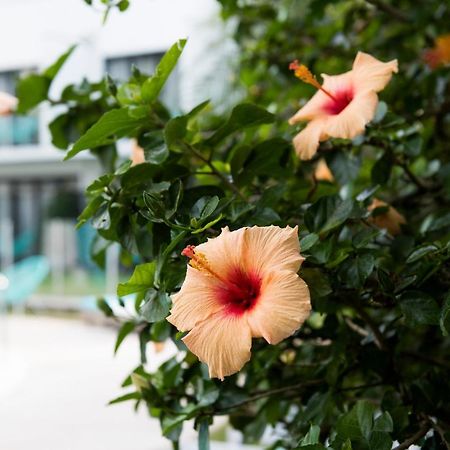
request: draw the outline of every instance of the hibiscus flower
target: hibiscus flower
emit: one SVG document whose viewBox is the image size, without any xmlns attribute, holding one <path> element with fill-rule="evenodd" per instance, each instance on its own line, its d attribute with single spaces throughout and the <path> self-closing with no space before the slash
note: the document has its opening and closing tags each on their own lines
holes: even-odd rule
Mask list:
<svg viewBox="0 0 450 450">
<path fill-rule="evenodd" d="M 322 86 L 306 67 L 295 61 L 290 65 L 290 69 L 295 71 L 295 75 L 303 81 L 316 87 L 319 91 L 288 121 L 292 125 L 304 121 L 309 121 L 308 125 L 295 137 L 293 143 L 298 156 L 304 160 L 311 159 L 316 152 L 320 142 L 332 137 L 350 139 L 364 132 L 366 124 L 372 120 L 375 114 L 378 102 L 377 92 L 381 91 L 389 82 L 393 73 L 398 72 L 398 64 L 396 59 L 386 63 L 380 61 L 366 53 L 358 52 L 351 70 L 343 74 L 332 76 L 321 74 L 324 81 Z"/>
<path fill-rule="evenodd" d="M 368 220 L 379 228 L 386 229 L 393 237 L 401 233 L 401 225 L 406 224 L 406 218 L 394 208 L 387 203 L 374 197 L 372 203 L 368 206 L 368 210 L 371 212 L 378 208 L 382 208 L 386 207 L 389 209 L 381 214 L 371 215 Z"/>
<path fill-rule="evenodd" d="M 190 332 L 182 339 L 189 349 L 208 365 L 210 376 L 222 379 L 240 370 L 250 358 L 252 337 L 262 337 L 270 344 L 276 344 L 294 333 L 308 317 L 311 308 L 308 286 L 297 274 L 303 259 L 300 254 L 297 228 L 263 227 L 242 228 L 235 231 L 224 228 L 219 236 L 197 246 L 189 246 L 181 253 L 190 259 L 185 280 L 179 292 L 172 296 L 173 306 L 168 321 L 182 331 Z"/>
<path fill-rule="evenodd" d="M 17 105 L 17 99 L 13 96 L 9 94 L 4 92 L 0 92 L 0 116 L 5 116 L 10 114 L 13 112 Z"/>
<path fill-rule="evenodd" d="M 441 66 L 446 66 L 444 65 L 450 64 L 450 34 L 446 34 L 436 38 L 434 47 L 425 51 L 423 56 L 425 61 L 431 69 L 435 69 Z"/>
</svg>

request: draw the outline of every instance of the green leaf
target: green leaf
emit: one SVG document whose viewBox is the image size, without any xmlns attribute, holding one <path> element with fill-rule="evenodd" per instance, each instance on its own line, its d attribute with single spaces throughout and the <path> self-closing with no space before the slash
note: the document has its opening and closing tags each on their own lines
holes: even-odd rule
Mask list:
<svg viewBox="0 0 450 450">
<path fill-rule="evenodd" d="M 141 394 L 138 392 L 131 392 L 133 393 L 129 393 L 116 398 L 108 402 L 108 405 L 111 405 L 120 403 L 131 400 L 137 400 L 141 399 Z"/>
<path fill-rule="evenodd" d="M 122 12 L 128 9 L 128 8 L 130 4 L 129 0 L 121 0 L 117 5 L 118 9 Z"/>
<path fill-rule="evenodd" d="M 322 233 L 329 231 L 339 226 L 345 222 L 349 217 L 353 209 L 353 202 L 351 199 L 347 199 L 338 204 L 336 208 L 328 218 L 324 226 L 321 230 Z"/>
<path fill-rule="evenodd" d="M 359 400 L 351 411 L 340 418 L 339 419 L 336 425 L 336 430 L 338 434 L 338 442 L 341 441 L 343 445 L 345 440 L 349 439 L 352 441 L 368 441 L 370 438 L 373 425 L 373 415 L 375 411 L 374 405 L 365 400 Z"/>
<path fill-rule="evenodd" d="M 312 233 L 303 237 L 300 241 L 300 251 L 302 252 L 306 251 L 312 247 L 314 246 L 314 244 L 318 242 L 319 238 L 318 234 Z"/>
<path fill-rule="evenodd" d="M 415 249 L 408 257 L 406 261 L 406 263 L 411 263 L 417 261 L 427 255 L 434 253 L 440 249 L 435 245 L 424 245 L 420 247 Z"/>
<path fill-rule="evenodd" d="M 163 418 L 161 424 L 164 437 L 165 435 L 169 439 L 173 441 L 178 441 L 180 434 L 181 434 L 183 422 L 188 419 L 189 415 L 187 414 L 171 415 L 173 414 L 166 414 Z"/>
<path fill-rule="evenodd" d="M 347 439 L 342 445 L 341 450 L 352 450 L 352 445 L 350 439 Z"/>
<path fill-rule="evenodd" d="M 183 50 L 186 43 L 186 39 L 181 39 L 170 48 L 163 57 L 156 68 L 154 75 L 144 82 L 141 93 L 143 101 L 150 103 L 154 102 L 167 80 L 169 76 L 175 67 L 178 60 Z"/>
<path fill-rule="evenodd" d="M 209 101 L 205 101 L 198 105 L 185 115 L 175 117 L 169 120 L 164 130 L 164 136 L 167 147 L 171 150 L 182 150 L 184 145 L 179 145 L 180 141 L 186 136 L 189 120 L 193 118 L 209 104 Z"/>
<path fill-rule="evenodd" d="M 450 294 L 449 294 L 443 304 L 440 317 L 440 324 L 442 332 L 447 337 L 450 333 Z"/>
<path fill-rule="evenodd" d="M 136 293 L 144 292 L 153 287 L 154 278 L 156 265 L 154 261 L 136 266 L 132 275 L 129 280 L 125 283 L 119 283 L 117 290 L 117 295 L 121 297 L 129 294 Z"/>
<path fill-rule="evenodd" d="M 305 215 L 305 224 L 310 231 L 318 233 L 323 233 L 331 230 L 339 226 L 348 219 L 353 209 L 353 201 L 349 199 L 345 200 L 340 199 L 338 196 L 324 196 L 308 208 Z"/>
<path fill-rule="evenodd" d="M 164 222 L 165 218 L 165 207 L 164 203 L 161 198 L 161 196 L 156 193 L 145 191 L 143 194 L 144 203 L 147 208 L 147 211 L 142 210 L 141 213 L 145 217 L 153 222 L 160 223 Z"/>
<path fill-rule="evenodd" d="M 105 315 L 107 317 L 113 317 L 114 315 L 113 311 L 109 305 L 104 298 L 98 298 L 96 302 L 97 308 L 101 310 Z"/>
<path fill-rule="evenodd" d="M 298 447 L 296 447 L 296 450 L 300 449 L 305 450 L 326 450 L 326 447 L 323 445 L 319 443 L 315 444 L 310 444 L 302 445 Z"/>
<path fill-rule="evenodd" d="M 96 210 L 92 217 L 92 225 L 95 229 L 102 230 L 106 230 L 110 228 L 111 224 L 111 217 L 108 203 L 104 203 Z"/>
<path fill-rule="evenodd" d="M 219 203 L 219 197 L 215 196 L 211 197 L 201 197 L 193 206 L 191 210 L 191 216 L 197 219 L 203 220 L 211 216 L 216 209 Z"/>
<path fill-rule="evenodd" d="M 231 115 L 225 124 L 216 131 L 211 137 L 206 140 L 205 144 L 208 146 L 215 146 L 222 140 L 236 131 L 258 125 L 272 123 L 276 117 L 264 109 L 258 106 L 249 103 L 245 103 L 236 106 L 232 111 Z"/>
<path fill-rule="evenodd" d="M 83 224 L 97 212 L 102 204 L 103 204 L 105 200 L 102 196 L 97 196 L 92 199 L 87 205 L 78 218 L 78 222 L 76 226 L 76 228 L 80 228 Z"/>
<path fill-rule="evenodd" d="M 412 327 L 419 325 L 438 325 L 440 318 L 440 311 L 437 302 L 429 295 L 420 291 L 414 291 L 410 290 L 403 293 L 400 298 L 400 306 L 405 318 L 406 323 Z"/>
<path fill-rule="evenodd" d="M 208 450 L 210 449 L 209 436 L 209 423 L 207 419 L 202 419 L 199 426 L 199 436 L 198 440 L 199 446 L 199 450 Z"/>
<path fill-rule="evenodd" d="M 367 228 L 363 229 L 353 236 L 352 241 L 352 245 L 357 249 L 363 248 L 364 247 L 375 239 L 381 232 L 380 230 L 371 228 Z"/>
<path fill-rule="evenodd" d="M 132 332 L 134 331 L 135 327 L 135 323 L 133 322 L 125 322 L 121 327 L 118 334 L 115 345 L 114 350 L 114 354 L 116 353 L 124 339 Z"/>
<path fill-rule="evenodd" d="M 393 166 L 394 158 L 390 151 L 386 151 L 381 158 L 377 160 L 372 169 L 371 176 L 373 184 L 378 184 L 383 185 L 389 180 Z"/>
<path fill-rule="evenodd" d="M 52 82 L 65 62 L 74 50 L 75 46 L 71 46 L 69 50 L 59 57 L 57 61 L 49 67 L 41 74 L 30 74 L 18 80 L 16 88 L 16 94 L 19 100 L 17 111 L 20 113 L 25 113 L 32 109 L 43 101 L 47 100 L 49 90 Z"/>
<path fill-rule="evenodd" d="M 360 160 L 347 151 L 338 150 L 330 153 L 327 157 L 327 162 L 335 178 L 339 184 L 344 185 L 356 178 L 358 175 L 360 164 Z"/>
<path fill-rule="evenodd" d="M 53 80 L 59 72 L 60 70 L 76 48 L 76 45 L 72 45 L 68 50 L 57 59 L 57 61 L 47 68 L 43 73 L 43 75 L 51 80 Z"/>
<path fill-rule="evenodd" d="M 306 445 L 315 444 L 319 443 L 319 441 L 320 431 L 321 431 L 319 426 L 311 424 L 310 428 L 308 432 L 301 441 L 300 443 L 302 447 Z"/>
<path fill-rule="evenodd" d="M 16 94 L 19 100 L 17 111 L 20 113 L 25 113 L 32 109 L 40 103 L 46 100 L 51 83 L 51 80 L 43 76 L 35 74 L 31 74 L 24 78 L 21 78 L 17 83 L 16 90 Z"/>
<path fill-rule="evenodd" d="M 81 151 L 94 148 L 112 143 L 117 139 L 124 136 L 129 136 L 133 134 L 147 122 L 143 119 L 130 117 L 128 108 L 112 109 L 107 112 L 91 127 L 87 131 L 73 146 L 64 159 L 67 160 L 73 157 Z"/>
<path fill-rule="evenodd" d="M 385 102 L 381 101 L 378 104 L 373 121 L 374 123 L 378 123 L 382 121 L 382 120 L 385 116 L 388 110 L 387 104 Z"/>
<path fill-rule="evenodd" d="M 140 313 L 147 322 L 152 323 L 160 321 L 166 318 L 169 312 L 171 303 L 168 294 L 164 292 L 159 292 L 151 288 L 146 294 L 145 298 L 145 302 L 140 309 Z"/>
<path fill-rule="evenodd" d="M 345 285 L 351 288 L 358 288 L 363 286 L 366 280 L 373 271 L 375 263 L 375 257 L 370 253 L 356 254 L 353 258 L 347 259 L 342 265 L 342 267 L 339 273 L 341 279 Z"/>
</svg>

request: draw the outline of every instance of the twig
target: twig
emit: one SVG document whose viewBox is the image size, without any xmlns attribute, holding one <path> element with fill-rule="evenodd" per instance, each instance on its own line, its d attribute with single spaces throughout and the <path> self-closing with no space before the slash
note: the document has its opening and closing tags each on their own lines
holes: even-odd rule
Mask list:
<svg viewBox="0 0 450 450">
<path fill-rule="evenodd" d="M 430 428 L 430 424 L 428 422 L 424 422 L 421 427 L 414 435 L 407 439 L 392 450 L 404 450 L 415 443 L 424 436 L 426 435 Z"/>
<path fill-rule="evenodd" d="M 400 21 L 408 23 L 410 22 L 409 18 L 401 11 L 388 4 L 387 4 L 380 0 L 366 0 L 367 3 L 371 4 L 387 14 Z"/>
<path fill-rule="evenodd" d="M 218 413 L 223 413 L 231 409 L 237 408 L 253 402 L 266 397 L 291 391 L 294 391 L 306 387 L 318 385 L 322 384 L 324 380 L 320 379 L 316 379 L 293 385 L 280 388 L 273 389 L 262 391 L 242 401 L 221 409 L 216 411 Z"/>
<path fill-rule="evenodd" d="M 193 147 L 185 143 L 185 147 L 199 159 L 205 163 L 211 170 L 212 174 L 216 176 L 234 192 L 242 199 L 245 201 L 248 201 L 245 197 L 235 185 L 231 182 L 219 171 L 214 167 L 213 163 L 206 158 L 199 152 Z"/>
<path fill-rule="evenodd" d="M 374 382 L 374 383 L 363 385 L 361 385 L 349 387 L 339 389 L 338 392 L 349 391 L 363 389 L 385 385 L 387 383 L 379 382 Z"/>
<path fill-rule="evenodd" d="M 450 369 L 450 364 L 443 360 L 434 358 L 425 354 L 417 352 L 411 351 L 402 351 L 404 352 L 400 352 L 400 354 L 407 357 L 420 359 L 431 364 L 442 367 L 448 369 Z"/>
<path fill-rule="evenodd" d="M 411 170 L 407 164 L 403 162 L 397 162 L 398 165 L 403 169 L 405 173 L 412 182 L 418 187 L 420 191 L 425 192 L 429 190 L 429 187 L 424 184 Z"/>
<path fill-rule="evenodd" d="M 430 419 L 431 424 L 434 429 L 439 435 L 443 444 L 444 444 L 447 450 L 450 450 L 450 445 L 446 439 L 444 430 L 436 423 L 430 418 L 429 421 Z"/>
<path fill-rule="evenodd" d="M 349 327 L 351 329 L 360 335 L 364 337 L 370 336 L 368 335 L 370 334 L 366 330 L 355 323 L 348 317 L 344 317 L 346 318 L 344 319 L 346 323 Z"/>
<path fill-rule="evenodd" d="M 371 330 L 374 336 L 375 345 L 376 344 L 380 350 L 387 350 L 387 346 L 386 346 L 384 337 L 378 328 L 376 324 L 370 316 L 364 309 L 364 308 L 357 304 L 353 304 L 354 308 L 360 316 L 367 324 Z"/>
</svg>

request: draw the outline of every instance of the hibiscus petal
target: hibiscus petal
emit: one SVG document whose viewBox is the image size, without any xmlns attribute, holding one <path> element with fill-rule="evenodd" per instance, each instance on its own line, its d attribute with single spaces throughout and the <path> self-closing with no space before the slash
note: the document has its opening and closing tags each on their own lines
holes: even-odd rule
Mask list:
<svg viewBox="0 0 450 450">
<path fill-rule="evenodd" d="M 299 276 L 292 272 L 288 271 L 279 271 L 271 274 L 263 280 L 262 293 L 255 306 L 252 310 L 247 313 L 247 319 L 250 326 L 253 337 L 262 337 L 270 344 L 276 344 L 294 333 L 302 324 L 307 318 L 311 310 L 309 289 L 306 284 Z"/>
<path fill-rule="evenodd" d="M 240 257 L 243 237 L 242 230 L 231 232 L 228 227 L 224 227 L 218 237 L 209 239 L 208 241 L 195 247 L 195 251 L 203 254 L 206 258 L 208 262 L 215 271 L 220 274 L 225 274 L 241 265 Z"/>
<path fill-rule="evenodd" d="M 322 85 L 325 89 L 333 94 L 335 94 L 341 91 L 347 91 L 352 90 L 354 78 L 353 71 L 348 71 L 344 73 L 337 75 L 329 75 L 322 73 L 321 76 L 323 79 L 323 85 Z"/>
<path fill-rule="evenodd" d="M 188 265 L 185 280 L 181 289 L 178 293 L 171 296 L 173 304 L 170 315 L 166 319 L 181 331 L 187 331 L 192 329 L 197 323 L 206 319 L 224 308 L 218 299 L 215 291 L 218 281 L 206 274 Z"/>
<path fill-rule="evenodd" d="M 303 160 L 310 160 L 318 150 L 320 140 L 327 137 L 323 130 L 327 122 L 327 117 L 322 118 L 318 118 L 312 121 L 299 133 L 294 137 L 293 142 L 298 157 Z"/>
<path fill-rule="evenodd" d="M 200 360 L 208 365 L 210 377 L 214 377 L 222 379 L 227 376 L 239 371 L 250 358 L 251 340 L 251 336 L 250 329 L 245 320 L 245 318 L 234 315 L 225 315 L 222 313 L 218 313 L 206 320 L 197 324 L 195 327 L 183 340 L 191 352 L 198 356 Z"/>
<path fill-rule="evenodd" d="M 242 259 L 247 270 L 251 270 L 263 276 L 267 273 L 277 270 L 290 270 L 296 273 L 299 269 L 303 259 L 300 255 L 300 250 L 297 227 L 292 228 L 290 227 L 282 228 L 275 226 L 259 227 L 255 227 L 243 229 L 244 233 L 242 251 Z"/>
<path fill-rule="evenodd" d="M 393 73 L 398 73 L 398 63 L 396 59 L 385 63 L 380 61 L 372 56 L 362 52 L 358 52 L 353 64 L 353 69 L 356 92 L 360 91 L 371 90 L 375 92 L 382 91 L 389 82 Z"/>
<path fill-rule="evenodd" d="M 335 115 L 330 115 L 327 120 L 326 126 L 324 126 L 328 135 L 336 138 L 351 139 L 364 132 L 366 124 L 372 120 L 374 116 L 378 102 L 378 98 L 375 92 L 371 91 L 366 91 L 366 92 L 356 95 L 349 105 L 339 114 Z"/>
<path fill-rule="evenodd" d="M 16 108 L 18 101 L 15 97 L 9 94 L 4 92 L 0 92 L 0 116 L 10 114 Z"/>
<path fill-rule="evenodd" d="M 315 93 L 313 97 L 295 114 L 288 121 L 291 126 L 299 122 L 312 120 L 325 114 L 324 106 L 329 99 L 329 97 L 323 92 L 319 90 L 319 91 Z"/>
</svg>

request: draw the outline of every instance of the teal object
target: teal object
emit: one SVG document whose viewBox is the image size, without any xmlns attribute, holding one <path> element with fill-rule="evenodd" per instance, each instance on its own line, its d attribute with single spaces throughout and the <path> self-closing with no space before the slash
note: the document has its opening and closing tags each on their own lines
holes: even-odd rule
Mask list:
<svg viewBox="0 0 450 450">
<path fill-rule="evenodd" d="M 30 252 L 34 245 L 37 239 L 37 233 L 32 231 L 24 231 L 14 242 L 14 254 L 16 258 L 23 256 Z"/>
<path fill-rule="evenodd" d="M 3 273 L 7 278 L 9 282 L 8 288 L 1 294 L 3 298 L 2 299 L 6 304 L 17 305 L 25 302 L 44 280 L 49 273 L 50 269 L 48 261 L 44 256 L 37 255 L 26 258 L 7 268 Z"/>
</svg>

